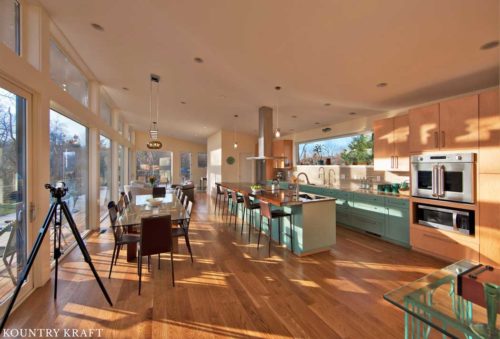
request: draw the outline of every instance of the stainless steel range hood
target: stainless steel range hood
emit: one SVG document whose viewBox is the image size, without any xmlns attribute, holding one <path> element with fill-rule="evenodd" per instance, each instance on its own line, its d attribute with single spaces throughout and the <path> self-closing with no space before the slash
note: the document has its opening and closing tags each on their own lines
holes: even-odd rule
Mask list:
<svg viewBox="0 0 500 339">
<path fill-rule="evenodd" d="M 259 108 L 259 129 L 258 148 L 258 152 L 257 156 L 253 157 L 248 157 L 247 160 L 266 160 L 283 159 L 283 157 L 273 157 L 272 153 L 273 131 L 273 110 L 269 107 L 264 106 Z"/>
</svg>

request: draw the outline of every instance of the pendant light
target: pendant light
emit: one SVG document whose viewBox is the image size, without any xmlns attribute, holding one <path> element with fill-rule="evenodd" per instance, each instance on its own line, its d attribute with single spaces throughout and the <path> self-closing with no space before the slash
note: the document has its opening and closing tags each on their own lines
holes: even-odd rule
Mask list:
<svg viewBox="0 0 500 339">
<path fill-rule="evenodd" d="M 276 111 L 276 126 L 275 137 L 278 138 L 282 135 L 281 134 L 279 127 L 279 110 L 278 105 L 279 107 L 279 98 L 277 98 Z M 282 90 L 281 89 L 281 86 L 275 86 L 275 90 L 278 91 Z"/>
<path fill-rule="evenodd" d="M 159 117 L 159 88 L 160 76 L 153 74 L 151 74 L 150 79 L 150 94 L 149 109 L 150 113 L 151 125 L 149 132 L 150 137 L 150 141 L 146 144 L 149 149 L 161 149 L 162 145 L 161 141 L 158 140 L 158 129 L 157 125 Z M 156 84 L 156 102 L 155 106 L 156 114 L 156 118 L 157 119 L 153 120 L 153 85 Z"/>
<path fill-rule="evenodd" d="M 236 149 L 238 148 L 238 143 L 236 137 L 236 120 L 238 117 L 238 115 L 234 115 L 235 120 L 234 122 L 233 139 L 233 148 Z"/>
</svg>

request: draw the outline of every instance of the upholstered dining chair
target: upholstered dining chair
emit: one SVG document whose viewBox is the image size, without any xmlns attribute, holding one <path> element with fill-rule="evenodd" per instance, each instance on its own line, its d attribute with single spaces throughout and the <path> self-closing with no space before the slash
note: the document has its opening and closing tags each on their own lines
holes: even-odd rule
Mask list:
<svg viewBox="0 0 500 339">
<path fill-rule="evenodd" d="M 180 223 L 178 228 L 173 228 L 172 231 L 172 235 L 175 239 L 179 237 L 184 236 L 186 244 L 187 247 L 190 254 L 191 260 L 192 263 L 193 261 L 193 257 L 189 239 L 189 229 L 191 217 L 193 203 L 191 201 L 187 200 L 186 214 L 186 218 L 184 219 L 182 223 Z"/>
</svg>

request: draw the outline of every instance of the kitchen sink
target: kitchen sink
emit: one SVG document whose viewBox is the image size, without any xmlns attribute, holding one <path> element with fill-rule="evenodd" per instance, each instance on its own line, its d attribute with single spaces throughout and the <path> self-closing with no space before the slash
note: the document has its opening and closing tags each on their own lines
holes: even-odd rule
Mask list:
<svg viewBox="0 0 500 339">
<path fill-rule="evenodd" d="M 305 193 L 299 193 L 298 198 L 302 201 L 307 201 L 318 200 L 325 199 L 326 197 L 313 194 Z"/>
</svg>

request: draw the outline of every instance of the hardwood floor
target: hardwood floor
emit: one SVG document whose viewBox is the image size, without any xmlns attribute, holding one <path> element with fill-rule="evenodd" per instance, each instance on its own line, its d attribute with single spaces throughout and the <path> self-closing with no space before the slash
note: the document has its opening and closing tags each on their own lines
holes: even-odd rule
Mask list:
<svg viewBox="0 0 500 339">
<path fill-rule="evenodd" d="M 109 307 L 78 249 L 69 254 L 62 263 L 57 302 L 52 298 L 52 281 L 38 290 L 10 317 L 8 328 L 102 329 L 102 338 L 210 338 L 219 337 L 246 338 L 277 337 L 350 338 L 403 338 L 403 313 L 382 299 L 382 295 L 388 291 L 443 266 L 444 262 L 424 255 L 341 227 L 337 228 L 337 243 L 331 252 L 300 258 L 274 245 L 269 259 L 266 246 L 256 251 L 256 231 L 252 235 L 252 242 L 248 245 L 246 227 L 243 236 L 212 213 L 213 207 L 204 194 L 198 194 L 194 210 L 194 220 L 191 224 L 191 240 L 195 261 L 192 265 L 183 241 L 179 243 L 180 253 L 175 256 L 176 288 L 171 285 L 169 255 L 164 255 L 161 260 L 161 269 L 157 270 L 157 259 L 153 258 L 151 273 L 145 273 L 141 297 L 137 295 L 137 270 L 135 264 L 126 262 L 123 250 L 111 279 L 107 278 L 112 249 L 112 233 L 94 234 L 86 241 L 93 260 L 114 303 L 114 307 Z"/>
</svg>

